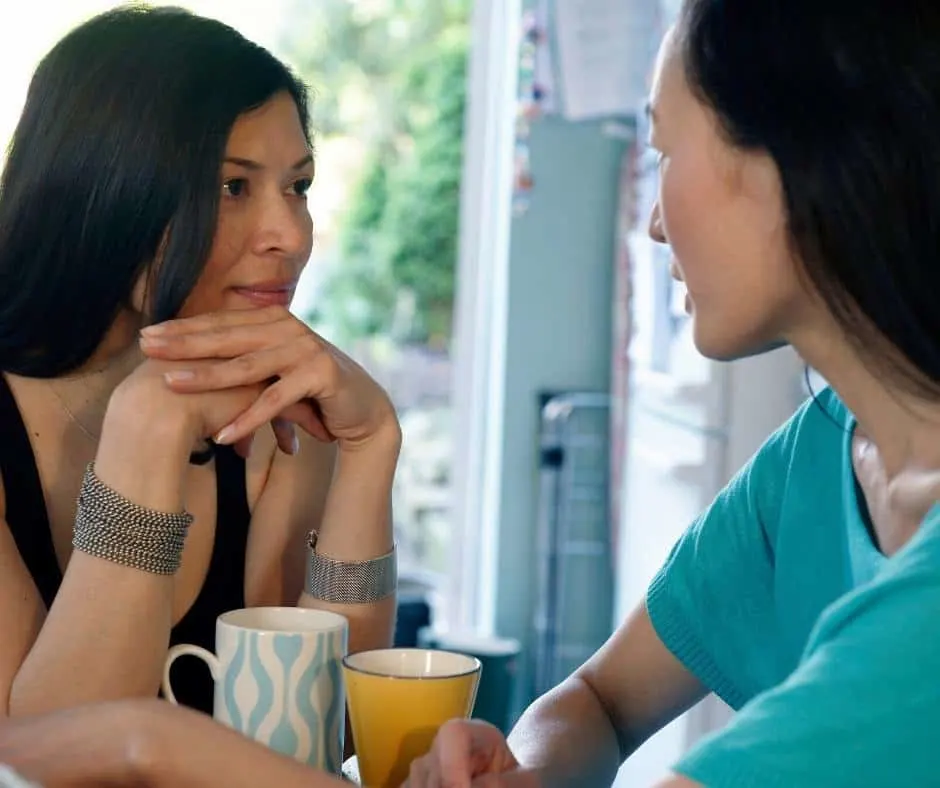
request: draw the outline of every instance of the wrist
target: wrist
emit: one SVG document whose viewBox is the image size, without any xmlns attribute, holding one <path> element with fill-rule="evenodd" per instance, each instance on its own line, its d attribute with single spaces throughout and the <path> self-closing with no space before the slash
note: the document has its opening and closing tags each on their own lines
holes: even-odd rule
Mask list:
<svg viewBox="0 0 940 788">
<path fill-rule="evenodd" d="M 395 433 L 380 437 L 369 447 L 351 451 L 338 450 L 324 511 L 318 528 L 319 536 L 318 550 L 325 555 L 338 560 L 349 561 L 369 560 L 386 554 L 393 548 L 393 531 L 391 513 L 392 488 L 398 459 L 398 444 Z"/>
<path fill-rule="evenodd" d="M 195 440 L 196 429 L 191 416 L 186 408 L 180 407 L 180 398 L 184 396 L 171 391 L 166 387 L 161 378 L 132 376 L 121 383 L 112 394 L 105 416 L 104 429 L 110 425 L 120 433 L 136 440 L 156 441 L 166 448 L 173 448 L 179 445 L 189 447 Z"/>
<path fill-rule="evenodd" d="M 131 385 L 122 384 L 113 394 L 106 413 L 95 463 L 96 475 L 108 486 L 124 497 L 143 507 L 169 512 L 177 512 L 183 508 L 183 479 L 192 445 L 192 427 L 184 410 L 143 391 L 142 381 L 136 381 Z"/>
<path fill-rule="evenodd" d="M 337 446 L 336 471 L 339 472 L 346 468 L 355 468 L 357 472 L 368 470 L 372 473 L 379 472 L 382 477 L 393 475 L 398 462 L 402 443 L 402 433 L 397 420 L 384 424 L 365 441 L 351 445 L 340 442 Z"/>
<path fill-rule="evenodd" d="M 392 464 L 397 463 L 402 441 L 402 432 L 398 421 L 394 414 L 387 418 L 366 438 L 354 442 L 342 441 L 337 442 L 338 453 L 342 456 L 349 456 L 368 455 L 372 457 L 384 457 L 391 460 Z"/>
</svg>

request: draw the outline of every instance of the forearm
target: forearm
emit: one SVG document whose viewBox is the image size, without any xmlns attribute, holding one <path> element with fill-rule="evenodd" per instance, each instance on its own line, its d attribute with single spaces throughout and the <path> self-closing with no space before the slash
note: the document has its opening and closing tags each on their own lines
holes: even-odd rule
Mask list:
<svg viewBox="0 0 940 788">
<path fill-rule="evenodd" d="M 135 755 L 137 762 L 134 769 L 139 778 L 137 783 L 152 788 L 214 788 L 225 785 L 229 788 L 252 788 L 269 785 L 281 788 L 341 788 L 348 783 L 277 753 L 202 715 L 188 713 L 184 715 L 159 715 L 149 725 L 151 731 L 143 737 Z"/>
<path fill-rule="evenodd" d="M 74 550 L 58 593 L 36 641 L 13 681 L 8 707 L 11 715 L 33 714 L 95 700 L 156 695 L 172 622 L 173 577 L 135 569 Z M 96 475 L 107 486 L 140 506 L 175 513 L 182 509 L 182 481 L 186 460 L 185 441 L 151 426 L 145 440 L 142 427 L 133 431 L 117 420 L 107 421 L 96 461 Z M 76 666 L 82 671 L 77 681 Z"/>
<path fill-rule="evenodd" d="M 7 763 L 27 778 L 49 788 L 75 788 L 91 786 L 141 786 L 147 788 L 195 788 L 277 786 L 284 788 L 341 788 L 345 783 L 276 753 L 200 713 L 157 700 L 88 704 L 59 712 L 0 722 L 0 763 Z"/>
<path fill-rule="evenodd" d="M 577 788 L 588 785 L 611 785 L 620 764 L 620 749 L 613 725 L 593 691 L 582 679 L 573 676 L 532 704 L 516 725 L 509 738 L 510 747 L 521 765 L 539 771 L 543 788 Z"/>
<path fill-rule="evenodd" d="M 9 712 L 11 716 L 39 713 L 64 708 L 88 701 L 156 695 L 169 638 L 172 598 L 172 581 L 81 554 L 75 554 L 56 600 L 32 649 L 15 677 L 10 693 Z"/>
<path fill-rule="evenodd" d="M 389 434 L 377 435 L 372 446 L 351 452 L 339 452 L 335 471 L 319 529 L 318 552 L 331 558 L 344 561 L 359 561 L 373 559 L 389 552 L 394 544 L 391 508 L 391 493 L 401 436 L 396 429 L 390 429 Z M 350 605 L 330 604 L 303 594 L 300 601 L 301 606 L 332 610 L 350 619 L 350 652 L 389 646 L 393 635 L 396 600 L 393 596 L 372 604 Z"/>
</svg>

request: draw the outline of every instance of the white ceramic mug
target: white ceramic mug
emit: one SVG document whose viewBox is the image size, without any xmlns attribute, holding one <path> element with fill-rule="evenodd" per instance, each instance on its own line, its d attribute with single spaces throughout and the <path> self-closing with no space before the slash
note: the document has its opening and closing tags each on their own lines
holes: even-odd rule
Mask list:
<svg viewBox="0 0 940 788">
<path fill-rule="evenodd" d="M 231 611 L 218 617 L 216 627 L 216 655 L 198 646 L 182 644 L 170 648 L 165 665 L 162 685 L 164 697 L 176 704 L 170 681 L 170 668 L 175 659 L 184 655 L 196 656 L 206 662 L 215 683 L 214 718 L 279 752 L 321 770 L 336 774 L 341 771 L 345 729 L 345 695 L 342 673 L 342 661 L 347 652 L 348 620 L 332 612 L 290 607 L 259 607 Z"/>
</svg>

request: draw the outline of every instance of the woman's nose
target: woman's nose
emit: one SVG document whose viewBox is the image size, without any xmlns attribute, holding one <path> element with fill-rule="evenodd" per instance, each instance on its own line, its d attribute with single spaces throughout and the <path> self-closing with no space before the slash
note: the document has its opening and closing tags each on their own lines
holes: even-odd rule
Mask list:
<svg viewBox="0 0 940 788">
<path fill-rule="evenodd" d="M 261 210 L 257 220 L 255 251 L 261 254 L 275 252 L 290 257 L 307 254 L 312 240 L 312 222 L 305 205 L 292 204 L 292 198 L 279 196 L 267 200 Z"/>
</svg>

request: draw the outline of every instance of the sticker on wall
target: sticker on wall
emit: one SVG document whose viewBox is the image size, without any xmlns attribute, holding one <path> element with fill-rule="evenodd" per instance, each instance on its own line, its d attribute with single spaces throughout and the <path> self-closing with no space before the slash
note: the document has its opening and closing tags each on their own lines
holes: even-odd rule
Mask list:
<svg viewBox="0 0 940 788">
<path fill-rule="evenodd" d="M 518 96 L 515 127 L 515 142 L 513 194 L 513 211 L 515 215 L 522 215 L 527 211 L 534 185 L 529 144 L 532 125 L 544 114 L 552 91 L 550 76 L 551 72 L 546 21 L 547 17 L 547 2 L 541 0 L 536 8 L 527 10 L 522 19 L 518 72 Z"/>
</svg>

